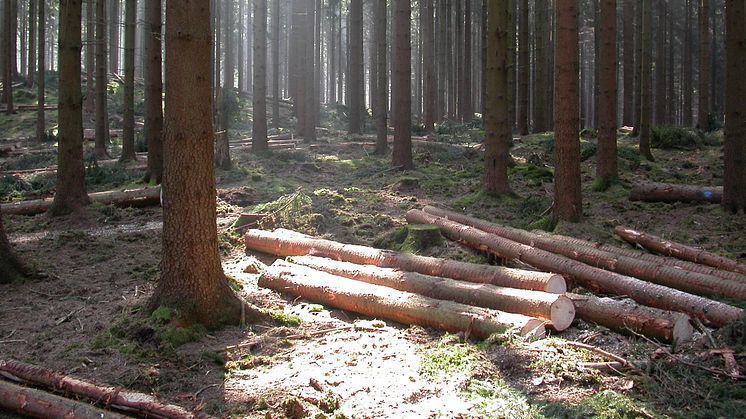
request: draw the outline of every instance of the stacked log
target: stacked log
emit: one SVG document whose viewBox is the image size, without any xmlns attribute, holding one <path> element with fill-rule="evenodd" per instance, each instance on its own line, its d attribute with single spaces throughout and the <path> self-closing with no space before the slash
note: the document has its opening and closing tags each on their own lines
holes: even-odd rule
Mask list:
<svg viewBox="0 0 746 419">
<path fill-rule="evenodd" d="M 89 194 L 90 202 L 106 205 L 136 206 L 155 205 L 160 203 L 161 187 L 151 187 L 131 190 L 98 192 Z M 4 214 L 29 215 L 34 215 L 46 212 L 51 206 L 53 202 L 53 197 L 41 199 L 22 201 L 0 205 L 0 210 Z"/>
<path fill-rule="evenodd" d="M 28 417 L 40 418 L 83 419 L 97 418 L 126 419 L 130 417 L 116 413 L 102 410 L 88 404 L 65 398 L 42 391 L 21 386 L 0 380 L 0 410 L 10 411 Z"/>
<path fill-rule="evenodd" d="M 629 199 L 633 201 L 660 202 L 698 202 L 721 203 L 723 194 L 723 187 L 704 187 L 688 185 L 667 184 L 659 183 L 647 183 L 637 185 L 632 189 Z"/>
</svg>

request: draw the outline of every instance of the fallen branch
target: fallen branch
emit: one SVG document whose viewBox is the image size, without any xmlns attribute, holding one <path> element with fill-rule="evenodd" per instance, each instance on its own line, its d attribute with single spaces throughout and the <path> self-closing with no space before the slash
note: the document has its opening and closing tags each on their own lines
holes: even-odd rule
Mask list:
<svg viewBox="0 0 746 419">
<path fill-rule="evenodd" d="M 277 230 L 273 232 L 251 229 L 244 236 L 245 245 L 249 249 L 283 257 L 311 254 L 363 265 L 372 265 L 383 267 L 395 268 L 406 271 L 478 283 L 487 283 L 499 286 L 542 291 L 554 293 L 562 293 L 566 291 L 565 279 L 560 275 L 494 266 L 468 263 L 414 255 L 362 246 L 344 244 L 332 241 L 314 238 L 285 230 Z"/>
<path fill-rule="evenodd" d="M 633 201 L 660 202 L 698 202 L 721 203 L 723 194 L 723 187 L 707 187 L 687 185 L 668 184 L 658 183 L 637 184 L 632 190 L 629 199 Z"/>
<path fill-rule="evenodd" d="M 584 349 L 588 351 L 593 352 L 609 360 L 619 363 L 623 367 L 630 367 L 634 369 L 638 369 L 634 364 L 623 358 L 617 355 L 604 350 L 595 346 L 589 345 L 584 343 L 572 341 L 566 341 L 562 343 L 567 346 Z"/>
<path fill-rule="evenodd" d="M 360 265 L 311 256 L 290 257 L 291 262 L 335 275 L 376 285 L 380 285 L 437 299 L 455 301 L 460 303 L 494 309 L 548 320 L 556 331 L 566 330 L 575 318 L 575 309 L 571 300 L 563 295 L 535 291 L 501 287 L 488 284 L 478 284 L 431 276 L 410 272 L 405 272 L 389 268 L 382 268 L 371 265 Z"/>
<path fill-rule="evenodd" d="M 40 390 L 24 387 L 8 382 L 0 380 L 0 411 L 7 410 L 24 416 L 42 418 L 86 419 L 97 418 L 127 419 L 130 417 L 109 411 L 102 410 L 88 404 L 51 394 Z"/>
<path fill-rule="evenodd" d="M 735 272 L 742 274 L 746 274 L 746 265 L 741 264 L 736 261 L 707 251 L 664 239 L 660 237 L 619 226 L 613 231 L 621 238 L 630 243 L 641 246 L 653 252 L 699 264 L 703 264 L 718 269 Z"/>
<path fill-rule="evenodd" d="M 438 329 L 450 332 L 462 332 L 481 338 L 485 338 L 496 333 L 500 334 L 516 329 L 521 336 L 540 338 L 545 335 L 544 321 L 524 316 L 447 301 L 434 299 L 348 279 L 281 261 L 277 262 L 264 271 L 259 280 L 259 286 L 302 297 L 306 299 L 345 310 L 377 318 L 387 319 L 405 324 L 414 324 Z"/>
<path fill-rule="evenodd" d="M 634 277 L 691 293 L 711 297 L 726 297 L 746 300 L 746 283 L 727 281 L 715 276 L 694 273 L 689 271 L 666 266 L 660 266 L 646 261 L 604 251 L 594 247 L 584 246 L 568 246 L 564 242 L 555 240 L 550 236 L 535 234 L 527 231 L 504 226 L 450 211 L 437 208 L 430 206 L 426 206 L 423 211 L 434 216 L 441 217 L 520 243 L 538 248 L 548 252 L 564 256 L 595 267 Z"/>
<path fill-rule="evenodd" d="M 99 192 L 89 194 L 90 202 L 106 205 L 139 206 L 152 205 L 160 203 L 160 187 L 152 187 L 132 190 Z M 0 205 L 0 210 L 4 214 L 29 215 L 33 215 L 45 212 L 50 208 L 53 202 L 53 198 L 42 199 L 23 201 Z"/>
<path fill-rule="evenodd" d="M 704 320 L 717 327 L 722 326 L 737 319 L 743 314 L 743 310 L 729 305 L 656 284 L 652 284 L 635 278 L 607 271 L 584 264 L 569 258 L 510 240 L 461 224 L 417 210 L 410 210 L 405 217 L 412 223 L 438 225 L 447 237 L 483 251 L 487 251 L 507 259 L 515 259 L 537 268 L 566 274 L 571 276 L 583 286 L 592 291 L 616 295 L 626 295 L 641 304 L 674 311 L 679 311 Z"/>
</svg>

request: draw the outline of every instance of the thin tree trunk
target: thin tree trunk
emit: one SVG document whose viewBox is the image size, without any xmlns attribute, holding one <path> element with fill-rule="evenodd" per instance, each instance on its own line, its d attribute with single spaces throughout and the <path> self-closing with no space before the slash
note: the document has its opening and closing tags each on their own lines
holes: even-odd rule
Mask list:
<svg viewBox="0 0 746 419">
<path fill-rule="evenodd" d="M 455 79 L 454 94 L 455 116 L 458 121 L 464 121 L 463 109 L 461 102 L 463 90 L 466 88 L 464 77 L 464 15 L 462 6 L 464 2 L 457 0 L 454 3 L 455 10 L 453 16 L 455 21 L 454 28 L 455 40 L 454 44 L 455 48 Z"/>
<path fill-rule="evenodd" d="M 388 73 L 387 50 L 387 7 L 386 2 L 375 2 L 375 25 L 374 25 L 376 52 L 378 55 L 377 63 L 378 67 L 377 71 L 378 99 L 377 97 L 376 128 L 377 133 L 375 154 L 382 155 L 387 154 L 388 148 Z"/>
<path fill-rule="evenodd" d="M 13 77 L 14 79 L 13 68 L 15 63 L 14 54 L 13 41 L 15 38 L 15 34 L 12 30 L 12 5 L 14 1 L 9 0 L 4 2 L 4 11 L 3 16 L 4 20 L 3 29 L 3 52 L 4 62 L 3 71 L 3 95 L 6 107 L 6 112 L 8 115 L 15 114 L 13 100 Z"/>
<path fill-rule="evenodd" d="M 137 0 L 125 0 L 125 24 L 124 71 L 124 88 L 123 103 L 124 107 L 123 124 L 122 149 L 121 162 L 125 162 L 137 160 L 135 152 L 135 117 L 134 112 L 135 68 L 135 30 L 136 20 Z"/>
<path fill-rule="evenodd" d="M 744 100 L 746 96 L 746 82 L 744 78 L 746 71 L 746 33 L 744 29 L 746 25 L 744 1 L 726 0 L 726 52 L 727 56 L 725 100 L 726 108 L 724 163 L 724 185 L 723 208 L 735 213 L 746 212 L 746 108 Z"/>
<path fill-rule="evenodd" d="M 273 95 L 272 112 L 272 124 L 275 129 L 279 129 L 280 125 L 280 101 L 281 97 L 280 86 L 280 27 L 280 0 L 272 0 L 272 8 L 271 12 L 272 24 L 272 68 L 273 77 L 272 88 Z"/>
<path fill-rule="evenodd" d="M 95 128 L 96 132 L 94 150 L 94 154 L 97 159 L 103 159 L 110 158 L 107 149 L 109 142 L 108 115 L 108 104 L 106 92 L 107 88 L 108 80 L 106 72 L 107 67 L 107 63 L 106 59 L 107 55 L 106 48 L 107 44 L 106 33 L 106 0 L 96 0 L 96 73 Z"/>
<path fill-rule="evenodd" d="M 223 35 L 224 43 L 223 85 L 221 90 L 218 114 L 220 122 L 220 129 L 224 133 L 217 138 L 215 162 L 216 166 L 223 170 L 230 170 L 232 166 L 232 161 L 230 151 L 230 130 L 234 116 L 230 102 L 233 100 L 235 79 L 234 76 L 235 67 L 234 58 L 234 41 L 233 36 L 234 26 L 235 0 L 223 0 L 223 6 L 225 22 L 225 30 Z"/>
<path fill-rule="evenodd" d="M 652 86 L 651 82 L 652 64 L 652 0 L 642 0 L 642 43 L 641 66 L 640 91 L 641 91 L 641 108 L 639 121 L 640 129 L 639 152 L 642 157 L 650 161 L 654 161 L 651 151 L 650 146 L 652 115 Z"/>
<path fill-rule="evenodd" d="M 693 69 L 692 62 L 693 49 L 692 32 L 692 0 L 686 0 L 685 3 L 686 10 L 685 14 L 684 35 L 684 49 L 682 59 L 683 72 L 682 89 L 683 93 L 682 116 L 681 124 L 685 127 L 692 127 L 692 94 L 693 84 L 692 80 L 693 76 L 692 73 Z"/>
<path fill-rule="evenodd" d="M 394 84 L 392 88 L 393 101 L 396 109 L 393 116 L 394 136 L 392 159 L 392 166 L 405 170 L 414 169 L 414 164 L 412 154 L 411 131 L 411 54 L 410 33 L 411 5 L 409 0 L 394 0 L 394 19 L 393 23 L 395 54 L 393 77 Z"/>
<path fill-rule="evenodd" d="M 529 14 L 529 0 L 524 0 L 520 2 L 519 35 L 519 45 L 518 49 L 519 53 L 518 68 L 519 76 L 518 99 L 518 130 L 521 135 L 529 135 L 529 87 L 530 71 Z"/>
<path fill-rule="evenodd" d="M 28 37 L 27 48 L 28 52 L 27 55 L 27 74 L 26 72 L 27 85 L 32 88 L 36 80 L 35 72 L 36 60 L 36 42 L 37 30 L 36 30 L 38 14 L 37 9 L 39 1 L 37 0 L 28 0 Z M 85 71 L 90 71 L 87 67 Z M 89 19 L 90 15 L 86 15 Z"/>
<path fill-rule="evenodd" d="M 316 141 L 316 119 L 317 109 L 319 105 L 316 99 L 315 70 L 315 50 L 314 33 L 315 11 L 315 0 L 306 0 L 305 9 L 305 26 L 304 37 L 308 40 L 309 44 L 303 51 L 304 55 L 305 68 L 304 75 L 305 106 L 304 129 L 304 143 L 312 143 Z M 361 37 L 361 47 L 360 51 L 361 57 L 361 73 L 362 71 L 362 34 Z"/>
<path fill-rule="evenodd" d="M 711 104 L 710 91 L 712 83 L 711 62 L 711 44 L 712 34 L 710 28 L 710 0 L 699 0 L 699 89 L 698 87 L 699 97 L 697 127 L 706 132 L 711 130 L 710 120 L 711 118 Z"/>
<path fill-rule="evenodd" d="M 612 182 L 618 177 L 617 156 L 617 80 L 616 64 L 617 56 L 616 45 L 616 0 L 601 0 L 600 11 L 600 32 L 596 35 L 600 36 L 600 50 L 598 55 L 601 61 L 595 64 L 600 67 L 599 94 L 597 105 L 597 113 L 599 120 L 598 143 L 598 155 L 596 175 L 604 187 Z"/>
<path fill-rule="evenodd" d="M 634 126 L 631 135 L 635 137 L 641 136 L 642 113 L 643 101 L 642 93 L 643 63 L 643 40 L 644 36 L 643 29 L 643 2 L 637 2 L 635 9 L 635 25 L 636 29 L 635 46 L 635 88 L 634 93 L 635 97 Z M 648 80 L 648 89 L 650 88 Z M 648 66 L 650 61 L 648 60 Z"/>
<path fill-rule="evenodd" d="M 463 123 L 470 123 L 473 119 L 473 112 L 472 71 L 472 1 L 470 0 L 465 2 L 464 12 L 465 16 L 464 31 L 464 63 L 463 76 L 464 80 L 463 85 L 464 88 L 461 93 L 460 102 Z"/>
<path fill-rule="evenodd" d="M 37 25 L 37 49 L 38 47 L 37 57 L 38 61 L 37 66 L 37 70 L 35 74 L 37 78 L 37 100 L 36 139 L 40 142 L 46 138 L 46 127 L 45 104 L 46 100 L 45 91 L 46 85 L 45 81 L 46 73 L 46 56 L 45 52 L 46 46 L 46 33 L 45 29 L 46 25 L 41 23 Z M 46 3 L 40 0 L 37 8 L 38 18 L 38 22 L 45 22 L 46 12 Z"/>
<path fill-rule="evenodd" d="M 655 111 L 654 120 L 656 125 L 665 125 L 666 121 L 666 50 L 673 47 L 667 44 L 666 31 L 667 13 L 666 0 L 655 0 L 657 3 L 657 30 L 655 42 L 656 56 L 654 65 L 655 75 Z"/>
<path fill-rule="evenodd" d="M 363 94 L 360 89 L 363 82 L 362 78 L 363 74 L 363 11 L 362 0 L 351 0 L 349 6 L 350 28 L 348 28 L 350 36 L 349 40 L 349 49 L 350 53 L 349 62 L 349 73 L 346 86 L 349 100 L 348 105 L 349 123 L 348 132 L 351 134 L 360 134 L 362 127 L 361 103 L 364 102 Z"/>
<path fill-rule="evenodd" d="M 424 40 L 423 45 L 423 56 L 424 84 L 423 88 L 424 102 L 424 129 L 428 132 L 433 132 L 436 119 L 436 99 L 437 89 L 435 51 L 434 10 L 434 0 L 420 0 L 424 3 L 423 11 L 424 11 L 422 32 Z"/>
<path fill-rule="evenodd" d="M 96 53 L 97 45 L 96 32 L 96 0 L 87 1 L 86 12 L 86 35 L 85 58 L 86 82 L 86 93 L 84 103 L 84 109 L 86 114 L 95 114 L 95 98 L 96 94 L 95 87 L 96 61 Z"/>
<path fill-rule="evenodd" d="M 253 24 L 254 32 L 254 53 L 253 62 L 254 66 L 253 77 L 253 112 L 252 135 L 252 151 L 259 153 L 264 152 L 268 150 L 267 128 L 266 105 L 266 89 L 267 33 L 267 0 L 254 0 L 254 20 Z"/>
<path fill-rule="evenodd" d="M 162 0 L 145 0 L 146 9 L 145 14 L 146 24 L 145 35 L 145 93 L 145 114 L 144 135 L 148 148 L 147 170 L 144 178 L 145 182 L 161 183 L 163 178 L 163 108 L 162 55 Z"/>
<path fill-rule="evenodd" d="M 244 56 L 245 52 L 249 52 L 244 50 L 244 30 L 251 23 L 249 17 L 249 21 L 245 21 L 246 17 L 245 0 L 238 0 L 238 13 L 236 41 L 237 47 L 237 80 L 238 92 L 243 92 L 245 89 L 245 83 L 244 72 L 247 61 Z M 249 5 L 249 9 L 253 6 Z"/>
<path fill-rule="evenodd" d="M 109 55 L 109 73 L 118 73 L 120 69 L 119 66 L 119 50 L 120 40 L 119 36 L 120 32 L 120 0 L 109 0 L 108 22 L 109 26 L 109 36 L 108 38 L 110 47 L 108 51 Z M 105 36 L 100 39 L 106 39 Z"/>
<path fill-rule="evenodd" d="M 637 0 L 623 0 L 623 6 L 623 95 L 623 112 L 622 123 L 626 126 L 634 126 L 634 111 L 633 107 L 634 101 L 634 76 L 635 72 L 634 57 L 634 44 L 635 36 L 639 36 L 639 34 L 635 34 L 633 25 Z"/>
<path fill-rule="evenodd" d="M 534 7 L 535 43 L 535 70 L 534 93 L 534 132 L 544 132 L 548 129 L 547 119 L 551 119 L 548 110 L 546 101 L 548 88 L 547 77 L 547 56 L 549 40 L 549 35 L 547 27 L 548 14 L 546 10 L 550 7 L 547 1 L 536 1 Z"/>
</svg>

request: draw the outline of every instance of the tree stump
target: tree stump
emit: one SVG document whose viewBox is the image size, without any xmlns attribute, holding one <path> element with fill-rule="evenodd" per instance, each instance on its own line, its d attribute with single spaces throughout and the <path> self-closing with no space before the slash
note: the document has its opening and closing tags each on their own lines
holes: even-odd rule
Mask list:
<svg viewBox="0 0 746 419">
<path fill-rule="evenodd" d="M 408 225 L 406 228 L 407 233 L 401 246 L 402 251 L 414 253 L 414 252 L 421 251 L 443 244 L 445 241 L 444 237 L 442 236 L 438 227 L 434 225 L 425 224 L 417 225 Z"/>
</svg>

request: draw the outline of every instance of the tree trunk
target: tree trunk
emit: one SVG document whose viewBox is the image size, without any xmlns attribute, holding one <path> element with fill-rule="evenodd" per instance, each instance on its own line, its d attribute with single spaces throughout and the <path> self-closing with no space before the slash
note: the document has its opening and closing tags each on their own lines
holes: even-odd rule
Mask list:
<svg viewBox="0 0 746 419">
<path fill-rule="evenodd" d="M 312 143 L 316 141 L 316 121 L 317 109 L 319 105 L 316 99 L 315 70 L 315 50 L 314 33 L 315 11 L 315 0 L 306 0 L 305 5 L 305 27 L 304 36 L 308 41 L 307 48 L 303 49 L 305 68 L 304 75 L 305 93 L 304 97 L 305 101 L 304 134 L 304 143 Z M 360 47 L 360 84 L 362 84 L 362 73 L 363 69 L 362 52 L 362 36 L 361 34 Z M 364 107 L 364 99 L 361 99 L 363 102 L 358 104 L 359 108 Z M 360 95 L 364 97 L 362 90 Z M 362 15 L 360 21 L 362 25 Z M 362 26 L 359 30 L 362 32 Z"/>
<path fill-rule="evenodd" d="M 193 413 L 179 406 L 160 403 L 154 396 L 123 390 L 118 387 L 103 387 L 44 368 L 16 361 L 0 361 L 0 372 L 5 376 L 13 380 L 55 391 L 84 398 L 97 403 L 106 405 L 107 409 L 112 408 L 146 417 L 171 418 L 175 419 L 179 418 L 192 417 Z M 108 417 L 113 412 L 107 412 L 104 417 Z"/>
<path fill-rule="evenodd" d="M 510 106 L 508 76 L 510 70 L 508 58 L 510 13 L 506 4 L 493 0 L 489 0 L 488 8 L 487 43 L 487 73 L 485 83 L 485 128 L 486 132 L 485 149 L 485 171 L 484 186 L 485 192 L 491 194 L 502 195 L 511 193 L 508 177 L 509 148 L 512 141 L 512 133 L 510 117 Z"/>
<path fill-rule="evenodd" d="M 520 315 L 429 298 L 376 285 L 368 284 L 313 270 L 309 268 L 280 262 L 273 265 L 264 271 L 259 280 L 259 286 L 302 297 L 323 304 L 372 317 L 387 319 L 406 324 L 412 324 L 439 329 L 454 333 L 465 332 L 479 338 L 486 338 L 495 333 L 501 334 L 516 329 L 521 336 L 540 338 L 545 335 L 543 323 L 539 320 Z"/>
<path fill-rule="evenodd" d="M 231 101 L 233 100 L 235 79 L 234 76 L 235 66 L 234 59 L 235 49 L 233 40 L 235 4 L 233 0 L 222 0 L 225 20 L 225 28 L 223 36 L 224 42 L 223 85 L 221 91 L 218 111 L 220 123 L 220 130 L 225 132 L 216 139 L 216 157 L 215 162 L 216 166 L 223 170 L 230 170 L 232 166 L 229 143 L 230 139 L 230 130 L 234 116 L 232 109 Z"/>
<path fill-rule="evenodd" d="M 592 246 L 569 246 L 561 240 L 556 240 L 550 236 L 534 234 L 523 230 L 506 227 L 438 208 L 427 206 L 423 211 L 438 217 L 444 217 L 455 222 L 470 226 L 512 241 L 535 247 L 542 250 L 567 257 L 592 266 L 626 275 L 695 294 L 711 297 L 726 297 L 746 300 L 746 284 L 730 281 L 725 281 L 718 277 L 690 272 L 685 270 L 662 266 L 642 260 L 604 251 Z"/>
<path fill-rule="evenodd" d="M 685 0 L 685 7 L 684 40 L 682 60 L 683 73 L 682 78 L 682 90 L 683 94 L 682 115 L 681 124 L 685 127 L 692 127 L 692 91 L 693 87 L 692 78 L 692 58 L 693 54 L 692 27 L 692 7 L 691 0 Z"/>
<path fill-rule="evenodd" d="M 83 159 L 83 149 L 82 98 L 80 86 L 82 41 L 81 36 L 82 0 L 64 0 L 60 2 L 59 41 L 59 97 L 58 101 L 59 141 L 57 179 L 55 196 L 49 212 L 53 215 L 61 215 L 70 213 L 89 203 L 85 187 L 85 169 Z"/>
<path fill-rule="evenodd" d="M 46 128 L 45 105 L 46 99 L 45 94 L 46 82 L 45 84 L 46 70 L 46 33 L 45 29 L 46 25 L 41 23 L 37 25 L 37 45 L 38 49 L 37 56 L 38 62 L 36 74 L 37 80 L 37 107 L 36 130 L 36 137 L 39 142 L 43 141 L 46 137 Z M 46 12 L 46 3 L 40 0 L 37 8 L 38 18 L 38 22 L 45 22 Z"/>
<path fill-rule="evenodd" d="M 464 52 L 463 85 L 463 89 L 460 96 L 460 102 L 462 122 L 469 123 L 473 120 L 472 89 L 472 21 L 471 17 L 472 1 L 466 1 L 464 7 L 465 20 L 464 21 L 464 44 L 463 48 Z"/>
<path fill-rule="evenodd" d="M 251 52 L 244 49 L 244 35 L 245 29 L 251 25 L 251 12 L 247 18 L 246 13 L 244 0 L 238 0 L 237 29 L 236 39 L 237 49 L 237 85 L 239 93 L 247 90 L 244 72 L 247 60 L 244 56 L 245 53 L 249 53 Z M 248 8 L 252 8 L 250 4 Z"/>
<path fill-rule="evenodd" d="M 454 94 L 455 114 L 456 120 L 463 122 L 464 118 L 461 100 L 463 91 L 466 87 L 464 77 L 464 16 L 462 6 L 464 2 L 456 0 L 454 3 L 454 12 L 453 17 L 455 21 L 454 28 L 455 41 L 454 42 L 455 49 L 454 53 L 455 67 L 455 79 Z"/>
<path fill-rule="evenodd" d="M 531 266 L 572 276 L 580 285 L 594 292 L 602 292 L 614 295 L 625 295 L 641 304 L 663 309 L 683 312 L 700 319 L 716 327 L 720 327 L 739 318 L 745 311 L 735 307 L 666 287 L 593 267 L 553 253 L 513 241 L 416 210 L 410 210 L 407 214 L 407 221 L 414 223 L 422 223 L 438 225 L 446 236 L 474 248 L 489 251 L 503 258 L 519 260 Z"/>
<path fill-rule="evenodd" d="M 643 102 L 642 95 L 643 61 L 643 42 L 644 34 L 642 29 L 643 25 L 643 14 L 644 4 L 639 0 L 635 7 L 635 26 L 636 30 L 635 45 L 635 82 L 634 97 L 635 95 L 634 126 L 631 135 L 634 137 L 641 137 L 642 111 Z"/>
<path fill-rule="evenodd" d="M 137 160 L 135 152 L 135 117 L 134 113 L 135 67 L 135 37 L 137 4 L 137 0 L 125 0 L 125 29 L 124 36 L 125 40 L 124 55 L 124 84 L 123 107 L 124 107 L 123 118 L 122 153 L 120 157 L 120 162 L 125 162 Z"/>
<path fill-rule="evenodd" d="M 424 80 L 424 129 L 428 132 L 434 132 L 434 125 L 437 119 L 436 112 L 436 105 L 437 83 L 436 77 L 435 44 L 434 19 L 434 0 L 420 0 L 424 3 L 423 36 L 424 40 L 423 44 Z"/>
<path fill-rule="evenodd" d="M 654 120 L 656 125 L 661 126 L 666 124 L 666 107 L 667 103 L 666 92 L 666 50 L 673 47 L 667 43 L 666 35 L 667 13 L 666 0 L 655 0 L 657 3 L 657 23 L 656 27 L 657 31 L 655 40 L 656 54 L 654 67 L 655 71 L 655 116 Z"/>
<path fill-rule="evenodd" d="M 349 100 L 348 107 L 349 121 L 348 132 L 351 134 L 360 134 L 362 128 L 361 101 L 364 101 L 363 95 L 360 89 L 363 82 L 363 11 L 362 0 L 351 0 L 349 6 L 350 25 L 349 32 L 349 49 L 350 53 L 349 62 L 349 73 L 346 86 Z"/>
<path fill-rule="evenodd" d="M 86 2 L 86 35 L 85 58 L 86 82 L 86 91 L 84 103 L 84 110 L 87 115 L 95 114 L 95 97 L 96 93 L 95 88 L 96 61 L 96 18 L 96 0 Z"/>
<path fill-rule="evenodd" d="M 699 8 L 699 97 L 697 127 L 706 132 L 711 130 L 711 104 L 710 91 L 712 83 L 711 62 L 711 42 L 712 34 L 710 28 L 710 0 L 698 0 Z"/>
<path fill-rule="evenodd" d="M 617 235 L 626 241 L 634 245 L 643 247 L 653 252 L 687 261 L 712 267 L 722 270 L 734 272 L 746 275 L 746 265 L 741 264 L 734 260 L 714 254 L 710 252 L 671 241 L 652 235 L 618 226 L 614 230 Z"/>
<path fill-rule="evenodd" d="M 260 153 L 268 150 L 266 106 L 266 69 L 267 53 L 266 49 L 267 43 L 267 5 L 266 0 L 254 0 L 254 52 L 253 63 L 254 67 L 253 76 L 253 112 L 252 135 L 252 151 Z"/>
<path fill-rule="evenodd" d="M 109 0 L 109 22 L 109 54 L 109 72 L 115 74 L 119 72 L 119 49 L 120 41 L 119 37 L 120 29 L 120 0 Z M 106 39 L 105 36 L 100 39 Z M 104 24 L 106 24 L 106 20 L 104 20 Z"/>
<path fill-rule="evenodd" d="M 127 416 L 112 412 L 99 409 L 84 403 L 58 396 L 40 390 L 19 386 L 0 379 L 0 409 L 20 414 L 29 417 L 63 419 L 109 418 L 114 419 L 127 419 Z"/>
<path fill-rule="evenodd" d="M 600 61 L 595 65 L 600 66 L 599 95 L 597 103 L 597 113 L 599 121 L 598 132 L 598 153 L 596 175 L 601 185 L 605 186 L 616 180 L 618 176 L 617 153 L 617 77 L 616 64 L 617 58 L 616 43 L 616 0 L 601 0 L 600 10 L 599 55 Z"/>
<path fill-rule="evenodd" d="M 728 0 L 726 6 L 726 50 L 727 60 L 726 83 L 726 113 L 724 162 L 725 160 L 723 208 L 735 213 L 746 212 L 746 108 L 744 101 L 746 94 L 746 82 L 744 78 L 746 71 L 746 32 L 744 28 L 746 24 L 744 5 L 743 1 Z"/>
<path fill-rule="evenodd" d="M 175 308 L 179 318 L 187 323 L 198 322 L 210 328 L 227 323 L 238 323 L 242 312 L 242 304 L 230 288 L 222 269 L 218 247 L 216 215 L 213 133 L 211 64 L 210 60 L 211 40 L 209 3 L 205 2 L 170 2 L 166 2 L 166 75 L 164 143 L 164 176 L 162 201 L 164 217 L 161 274 L 157 287 L 150 302 L 151 309 L 163 306 Z"/>
<path fill-rule="evenodd" d="M 622 333 L 632 332 L 644 335 L 649 338 L 658 340 L 668 343 L 684 343 L 690 341 L 693 336 L 693 329 L 688 316 L 681 313 L 661 310 L 640 305 L 631 300 L 618 300 L 610 298 L 600 298 L 590 295 L 583 295 L 568 293 L 567 295 L 575 305 L 577 317 L 586 321 L 594 323 Z"/>
<path fill-rule="evenodd" d="M 634 75 L 635 71 L 634 58 L 634 44 L 635 34 L 633 26 L 636 4 L 638 0 L 623 0 L 623 6 L 623 95 L 623 112 L 622 123 L 626 126 L 634 126 L 634 111 L 633 107 L 634 101 Z"/>
<path fill-rule="evenodd" d="M 548 128 L 547 120 L 552 118 L 548 114 L 547 101 L 546 103 L 548 86 L 547 79 L 548 61 L 547 56 L 549 44 L 549 31 L 547 30 L 548 10 L 550 6 L 547 1 L 535 1 L 534 6 L 535 57 L 534 101 L 534 123 L 533 132 L 546 132 Z"/>
<path fill-rule="evenodd" d="M 553 215 L 560 220 L 574 222 L 578 221 L 582 214 L 582 204 L 580 170 L 580 146 L 578 132 L 578 7 L 576 0 L 557 0 L 556 12 L 557 20 L 557 35 L 555 65 L 555 147 L 554 206 Z"/>
<path fill-rule="evenodd" d="M 518 53 L 518 71 L 519 75 L 518 98 L 518 111 L 517 115 L 518 121 L 518 130 L 521 135 L 529 135 L 529 105 L 530 53 L 529 34 L 530 30 L 529 23 L 529 0 L 524 0 L 519 2 L 520 14 L 519 22 Z"/>
<path fill-rule="evenodd" d="M 30 276 L 31 272 L 21 262 L 14 251 L 7 237 L 3 226 L 2 215 L 5 211 L 0 208 L 0 284 L 5 283 L 10 283 L 22 280 Z"/>
<path fill-rule="evenodd" d="M 364 264 L 387 268 L 394 268 L 404 271 L 416 272 L 427 275 L 451 278 L 457 280 L 514 288 L 542 291 L 553 293 L 563 293 L 567 290 L 564 278 L 560 275 L 495 266 L 469 263 L 421 256 L 346 244 L 310 237 L 294 232 L 279 230 L 272 232 L 257 230 L 249 230 L 244 237 L 245 244 L 248 249 L 284 257 L 289 256 L 300 256 L 311 254 L 358 264 Z"/>
<path fill-rule="evenodd" d="M 95 123 L 96 135 L 94 149 L 94 154 L 97 159 L 103 159 L 110 158 L 106 148 L 109 143 L 107 89 L 108 80 L 106 72 L 107 68 L 107 63 L 106 59 L 107 55 L 106 49 L 107 45 L 106 32 L 106 0 L 96 0 L 96 70 L 95 87 L 96 91 L 95 108 Z"/>
<path fill-rule="evenodd" d="M 272 36 L 271 40 L 272 46 L 272 74 L 273 72 L 272 85 L 273 100 L 272 107 L 272 124 L 275 129 L 279 129 L 280 125 L 280 101 L 281 97 L 280 86 L 280 30 L 280 0 L 272 0 L 272 6 L 271 15 L 272 23 Z"/>
<path fill-rule="evenodd" d="M 392 160 L 392 165 L 406 171 L 414 168 L 411 139 L 411 56 L 410 31 L 411 5 L 409 0 L 394 0 L 394 17 L 393 22 L 395 57 L 393 68 L 393 79 L 392 94 L 396 110 L 393 115 L 394 137 Z"/>
<path fill-rule="evenodd" d="M 36 62 L 36 44 L 37 28 L 36 30 L 38 14 L 37 9 L 39 1 L 37 0 L 28 0 L 28 43 L 27 50 L 28 48 L 27 61 L 27 73 L 26 75 L 28 87 L 33 87 L 36 80 L 35 70 Z M 90 19 L 90 14 L 86 17 Z M 86 69 L 88 72 L 88 67 Z"/>
<path fill-rule="evenodd" d="M 639 122 L 640 129 L 639 152 L 641 156 L 649 161 L 654 161 L 650 148 L 650 143 L 652 116 L 652 96 L 651 92 L 652 88 L 651 80 L 652 64 L 652 0 L 642 0 L 642 40 L 641 73 L 640 85 L 641 97 L 641 110 Z"/>
<path fill-rule="evenodd" d="M 106 205 L 138 206 L 158 204 L 160 200 L 160 188 L 144 188 L 131 190 L 96 192 L 86 196 L 91 202 Z M 24 215 L 34 215 L 46 212 L 50 209 L 53 204 L 53 198 L 40 199 L 14 202 L 5 204 L 0 204 L 3 212 L 7 214 Z"/>
<path fill-rule="evenodd" d="M 163 177 L 163 108 L 162 55 L 162 0 L 145 0 L 146 9 L 145 14 L 146 23 L 145 38 L 145 58 L 144 63 L 145 69 L 144 73 L 145 79 L 145 114 L 144 135 L 148 148 L 147 169 L 144 180 L 148 183 L 152 181 L 156 184 L 161 184 Z"/>
<path fill-rule="evenodd" d="M 644 183 L 635 185 L 630 193 L 630 200 L 634 201 L 657 202 L 703 202 L 718 203 L 722 202 L 723 192 L 723 187 L 707 187 L 687 185 L 666 184 L 658 183 Z"/>
<path fill-rule="evenodd" d="M 15 113 L 13 103 L 13 68 L 15 64 L 15 57 L 13 43 L 15 37 L 15 33 L 12 28 L 13 17 L 12 12 L 14 1 L 9 0 L 4 2 L 4 11 L 3 16 L 4 20 L 3 29 L 3 55 L 4 59 L 3 74 L 3 95 L 6 106 L 6 113 L 9 115 Z"/>
<path fill-rule="evenodd" d="M 378 55 L 377 62 L 377 84 L 378 104 L 375 116 L 376 118 L 376 133 L 377 131 L 375 153 L 378 155 L 385 155 L 388 150 L 388 71 L 387 48 L 387 7 L 386 2 L 375 2 L 374 6 L 375 10 L 375 23 L 374 27 L 376 50 Z"/>
<path fill-rule="evenodd" d="M 502 287 L 486 284 L 478 284 L 386 268 L 375 267 L 371 265 L 360 265 L 311 256 L 291 257 L 291 262 L 335 275 L 355 280 L 441 300 L 447 300 L 539 318 L 550 321 L 553 328 L 558 331 L 564 330 L 570 326 L 575 316 L 575 310 L 572 302 L 564 295 Z"/>
</svg>

